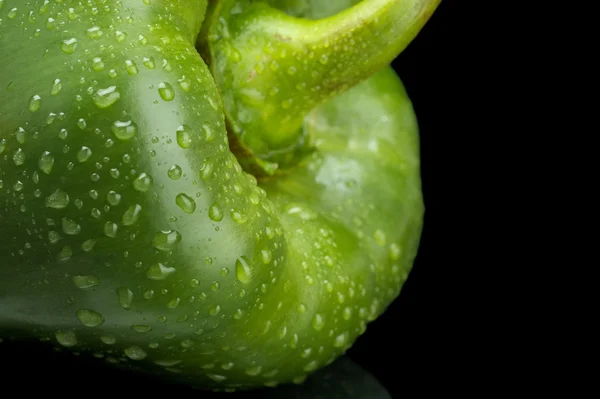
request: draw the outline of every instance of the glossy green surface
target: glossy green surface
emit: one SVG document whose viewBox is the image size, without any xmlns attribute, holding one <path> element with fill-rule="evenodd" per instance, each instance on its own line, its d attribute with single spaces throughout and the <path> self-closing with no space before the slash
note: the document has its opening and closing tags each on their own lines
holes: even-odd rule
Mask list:
<svg viewBox="0 0 600 399">
<path fill-rule="evenodd" d="M 423 212 L 419 173 L 418 130 L 411 104 L 398 77 L 388 68 L 313 110 L 302 118 L 303 137 L 317 150 L 287 174 L 260 181 L 244 172 L 229 148 L 221 96 L 226 87 L 218 87 L 195 48 L 207 1 L 193 0 L 0 1 L 0 334 L 46 340 L 76 352 L 94 355 L 111 364 L 152 373 L 164 378 L 204 388 L 246 388 L 290 382 L 302 383 L 306 376 L 339 357 L 398 294 L 411 268 L 420 237 Z"/>
</svg>

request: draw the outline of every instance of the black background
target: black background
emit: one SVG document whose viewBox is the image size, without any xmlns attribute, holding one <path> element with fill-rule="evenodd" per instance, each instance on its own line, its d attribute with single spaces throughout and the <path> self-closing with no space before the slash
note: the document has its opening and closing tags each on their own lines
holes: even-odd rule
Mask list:
<svg viewBox="0 0 600 399">
<path fill-rule="evenodd" d="M 395 398 L 405 397 L 408 392 L 420 391 L 419 396 L 444 387 L 449 381 L 449 376 L 462 369 L 456 332 L 461 330 L 459 295 L 452 283 L 460 257 L 450 245 L 453 233 L 449 222 L 454 211 L 452 198 L 457 196 L 459 188 L 449 183 L 455 176 L 453 160 L 461 155 L 459 143 L 461 121 L 467 111 L 460 91 L 465 75 L 458 24 L 465 19 L 458 8 L 459 1 L 445 0 L 418 36 L 394 62 L 394 67 L 402 79 L 413 102 L 420 123 L 423 188 L 426 205 L 425 223 L 420 250 L 413 269 L 400 296 L 379 319 L 370 324 L 366 332 L 347 354 L 364 368 L 374 374 Z M 185 387 L 164 386 L 152 381 L 119 374 L 93 364 L 82 364 L 71 357 L 55 354 L 51 351 L 26 345 L 5 342 L 0 345 L 0 362 L 3 390 L 20 381 L 29 381 L 24 385 L 18 383 L 19 394 L 43 390 L 45 394 L 80 393 L 86 396 L 90 394 L 133 394 L 137 397 L 187 395 L 207 397 Z"/>
</svg>

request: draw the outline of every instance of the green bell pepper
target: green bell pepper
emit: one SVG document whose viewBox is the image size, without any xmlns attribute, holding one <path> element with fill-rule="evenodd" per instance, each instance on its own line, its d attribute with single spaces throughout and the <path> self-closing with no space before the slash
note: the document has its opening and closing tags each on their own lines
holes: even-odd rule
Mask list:
<svg viewBox="0 0 600 399">
<path fill-rule="evenodd" d="M 398 295 L 416 257 L 424 211 L 420 182 L 418 128 L 412 105 L 397 75 L 386 65 L 410 43 L 438 5 L 440 0 L 272 0 L 268 1 L 234 0 L 0 0 L 0 334 L 16 338 L 47 341 L 75 352 L 93 355 L 113 365 L 205 389 L 248 389 L 290 382 L 302 383 L 307 376 L 341 356 Z"/>
</svg>

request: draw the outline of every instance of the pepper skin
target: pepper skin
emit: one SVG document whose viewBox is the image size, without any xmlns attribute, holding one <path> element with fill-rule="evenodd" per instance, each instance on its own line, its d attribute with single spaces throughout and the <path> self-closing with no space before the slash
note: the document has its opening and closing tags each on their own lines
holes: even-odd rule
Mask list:
<svg viewBox="0 0 600 399">
<path fill-rule="evenodd" d="M 395 73 L 384 66 L 412 39 L 439 1 L 408 1 L 420 12 L 405 14 L 411 25 L 402 39 L 375 43 L 382 48 L 369 53 L 378 60 L 348 74 L 342 62 L 336 73 L 322 68 L 325 51 L 317 59 L 298 54 L 279 61 L 299 73 L 270 74 L 249 89 L 237 78 L 226 84 L 226 74 L 241 75 L 270 56 L 263 44 L 249 39 L 236 57 L 222 40 L 225 25 L 238 35 L 251 20 L 255 5 L 268 12 L 274 36 L 292 17 L 294 5 L 289 2 L 211 2 L 206 22 L 207 0 L 0 0 L 0 333 L 6 337 L 47 341 L 72 351 L 101 358 L 109 364 L 204 389 L 248 389 L 290 382 L 301 383 L 309 374 L 339 358 L 397 296 L 411 268 L 419 243 L 424 209 L 420 186 L 418 128 L 409 98 Z M 337 73 L 350 77 L 338 86 L 308 97 L 306 105 L 240 119 L 230 106 L 238 99 L 251 97 L 246 116 L 262 106 L 271 110 L 275 102 L 252 97 L 280 85 L 297 101 L 303 101 L 295 87 L 307 81 L 306 91 Z M 278 145 L 272 138 L 293 138 L 294 147 L 284 169 L 254 150 L 254 138 Z M 305 19 L 348 9 L 335 23 L 353 14 L 352 1 L 334 1 L 328 11 L 304 1 Z M 403 1 L 367 0 L 363 3 L 384 7 L 371 20 L 375 27 Z M 245 171 L 234 143 L 267 171 L 255 177 Z M 210 69 L 195 48 L 197 43 L 207 46 Z M 303 74 L 310 65 L 324 74 L 308 81 Z M 297 137 L 309 151 L 298 157 Z"/>
</svg>

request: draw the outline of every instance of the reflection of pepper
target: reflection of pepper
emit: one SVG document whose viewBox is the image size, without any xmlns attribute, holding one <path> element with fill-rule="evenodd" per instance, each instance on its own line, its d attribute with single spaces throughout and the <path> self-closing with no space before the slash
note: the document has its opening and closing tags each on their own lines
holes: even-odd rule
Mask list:
<svg viewBox="0 0 600 399">
<path fill-rule="evenodd" d="M 317 1 L 211 1 L 209 17 L 199 38 L 207 1 L 130 0 L 77 2 L 0 0 L 0 226 L 0 330 L 15 337 L 48 339 L 74 351 L 94 354 L 118 365 L 151 372 L 200 387 L 248 388 L 291 381 L 299 382 L 343 353 L 399 293 L 417 250 L 422 222 L 417 125 L 408 97 L 394 72 L 384 67 L 414 38 L 440 0 L 366 0 L 352 7 L 353 0 L 330 1 L 326 7 Z M 242 165 L 260 174 L 256 178 L 244 172 L 236 156 L 244 153 Z M 193 45 L 198 42 L 210 64 L 210 71 Z M 237 150 L 230 152 L 226 125 Z M 327 20 L 306 20 L 336 14 Z"/>
</svg>

